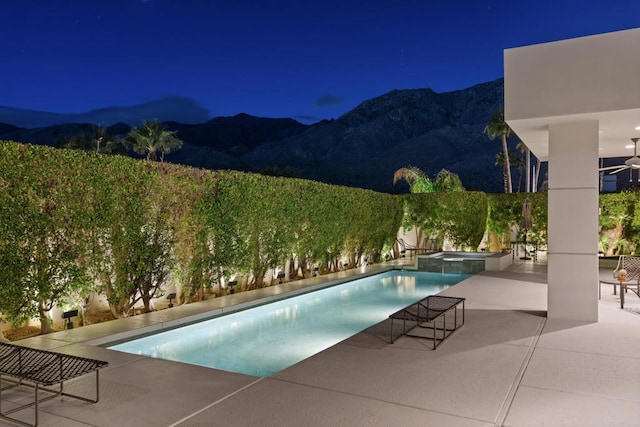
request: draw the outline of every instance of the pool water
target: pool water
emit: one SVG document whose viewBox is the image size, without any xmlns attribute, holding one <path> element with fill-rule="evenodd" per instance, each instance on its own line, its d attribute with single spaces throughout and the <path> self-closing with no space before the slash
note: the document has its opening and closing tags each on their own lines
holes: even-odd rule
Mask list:
<svg viewBox="0 0 640 427">
<path fill-rule="evenodd" d="M 383 320 L 396 311 L 427 296 L 435 294 L 468 277 L 470 275 L 401 271 L 393 271 L 364 278 L 193 324 L 109 347 L 114 350 L 203 366 L 255 376 L 267 377 L 315 354 Z"/>
</svg>

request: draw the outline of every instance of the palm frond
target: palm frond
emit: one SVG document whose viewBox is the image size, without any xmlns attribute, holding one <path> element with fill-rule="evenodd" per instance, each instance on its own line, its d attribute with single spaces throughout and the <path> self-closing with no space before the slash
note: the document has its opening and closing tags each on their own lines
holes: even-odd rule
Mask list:
<svg viewBox="0 0 640 427">
<path fill-rule="evenodd" d="M 394 174 L 393 182 L 394 186 L 398 181 L 402 180 L 406 181 L 409 185 L 412 193 L 430 193 L 435 191 L 433 183 L 428 176 L 417 167 L 410 166 L 408 167 L 398 169 Z"/>
<path fill-rule="evenodd" d="M 395 185 L 398 181 L 403 180 L 407 182 L 411 186 L 416 180 L 426 176 L 419 168 L 411 166 L 401 168 L 395 171 L 393 178 L 393 184 Z"/>
<path fill-rule="evenodd" d="M 512 130 L 504 120 L 504 109 L 498 109 L 494 111 L 494 112 L 489 122 L 485 127 L 483 131 L 488 137 L 492 140 L 503 135 L 508 137 L 512 134 Z"/>
</svg>

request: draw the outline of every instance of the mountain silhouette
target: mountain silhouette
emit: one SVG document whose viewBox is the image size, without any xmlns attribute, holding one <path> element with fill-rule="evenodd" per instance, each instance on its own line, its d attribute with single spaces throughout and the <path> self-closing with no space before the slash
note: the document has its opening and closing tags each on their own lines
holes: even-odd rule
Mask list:
<svg viewBox="0 0 640 427">
<path fill-rule="evenodd" d="M 396 90 L 364 102 L 338 119 L 313 125 L 300 134 L 278 141 L 261 145 L 242 157 L 244 164 L 258 170 L 262 167 L 292 167 L 302 177 L 323 181 L 387 192 L 406 191 L 406 185 L 393 186 L 392 179 L 395 170 L 410 165 L 418 167 L 432 178 L 443 168 L 458 174 L 466 188 L 495 192 L 502 192 L 502 172 L 495 164 L 495 155 L 502 150 L 500 141 L 490 141 L 483 131 L 492 114 L 503 102 L 503 79 L 462 90 L 439 94 L 430 89 Z"/>
<path fill-rule="evenodd" d="M 174 96 L 130 106 L 118 107 L 114 106 L 96 109 L 83 113 L 55 113 L 0 106 L 0 123 L 8 123 L 18 127 L 27 128 L 45 127 L 70 123 L 89 123 L 104 126 L 110 126 L 119 122 L 134 126 L 139 126 L 142 120 L 155 120 L 162 121 L 172 120 L 184 123 L 202 123 L 210 118 L 209 112 L 195 101 L 185 97 Z"/>
<path fill-rule="evenodd" d="M 495 163 L 496 154 L 501 152 L 500 140 L 490 141 L 483 131 L 494 111 L 503 105 L 503 78 L 452 92 L 437 93 L 430 89 L 395 90 L 364 102 L 337 119 L 306 125 L 291 119 L 260 118 L 244 114 L 228 117 L 220 117 L 195 123 L 187 123 L 174 117 L 162 123 L 169 129 L 177 131 L 177 136 L 184 141 L 183 148 L 166 156 L 166 161 L 210 169 L 232 169 L 300 177 L 334 184 L 366 188 L 386 192 L 407 192 L 407 183 L 392 184 L 393 172 L 401 167 L 416 166 L 433 178 L 442 168 L 458 174 L 467 189 L 494 192 L 503 192 L 502 171 Z M 6 115 L 0 115 L 0 139 L 56 146 L 56 141 L 86 131 L 91 125 L 68 123 L 32 129 Z M 108 130 L 113 135 L 126 135 L 132 125 L 139 126 L 137 119 L 125 118 L 125 111 L 140 113 L 144 108 L 135 105 L 128 110 L 113 111 L 109 109 L 93 110 L 93 117 L 119 118 Z M 518 183 L 518 174 L 514 169 L 514 188 Z M 514 151 L 516 141 L 514 137 L 509 143 Z"/>
</svg>

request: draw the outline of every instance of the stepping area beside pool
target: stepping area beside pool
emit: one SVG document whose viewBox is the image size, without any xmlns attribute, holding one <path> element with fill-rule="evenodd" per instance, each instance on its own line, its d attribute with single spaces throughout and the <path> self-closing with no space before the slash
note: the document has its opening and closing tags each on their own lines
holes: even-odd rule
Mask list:
<svg viewBox="0 0 640 427">
<path fill-rule="evenodd" d="M 517 426 L 562 425 L 570 426 L 639 425 L 640 402 L 640 303 L 630 298 L 620 310 L 618 297 L 604 287 L 599 305 L 600 322 L 591 323 L 546 319 L 546 266 L 542 256 L 538 263 L 517 261 L 504 271 L 483 271 L 440 294 L 466 298 L 465 325 L 432 352 L 425 341 L 402 337 L 390 345 L 388 320 L 266 379 L 111 351 L 86 342 L 107 340 L 109 334 L 121 335 L 129 328 L 149 330 L 177 321 L 177 316 L 198 317 L 216 304 L 228 310 L 232 302 L 212 300 L 116 321 L 23 340 L 21 344 L 110 362 L 100 373 L 100 401 L 94 405 L 56 399 L 41 404 L 39 426 L 110 426 L 115 424 L 137 426 L 276 426 L 369 426 L 410 425 L 487 427 L 494 425 Z M 26 396 L 22 391 L 10 390 L 3 394 L 2 408 L 19 404 Z M 351 275 L 381 271 L 389 266 L 372 266 L 363 270 L 326 277 L 321 280 L 346 280 Z M 82 377 L 64 384 L 70 392 L 88 390 L 94 383 Z M 283 293 L 303 286 L 298 283 L 268 291 Z M 249 304 L 249 297 L 237 293 L 235 303 Z M 611 278 L 611 270 L 602 275 Z"/>
</svg>

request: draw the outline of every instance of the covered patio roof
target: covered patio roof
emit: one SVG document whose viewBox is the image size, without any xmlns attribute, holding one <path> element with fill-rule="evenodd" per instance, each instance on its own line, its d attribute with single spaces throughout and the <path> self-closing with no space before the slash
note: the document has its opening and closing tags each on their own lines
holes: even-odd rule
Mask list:
<svg viewBox="0 0 640 427">
<path fill-rule="evenodd" d="M 623 31 L 505 50 L 504 58 L 505 78 L 505 120 L 520 138 L 539 159 L 548 161 L 549 149 L 548 125 L 596 119 L 599 123 L 599 158 L 632 156 L 632 150 L 625 148 L 633 137 L 640 137 L 640 57 L 637 53 L 637 48 L 640 44 L 640 28 Z"/>
</svg>

